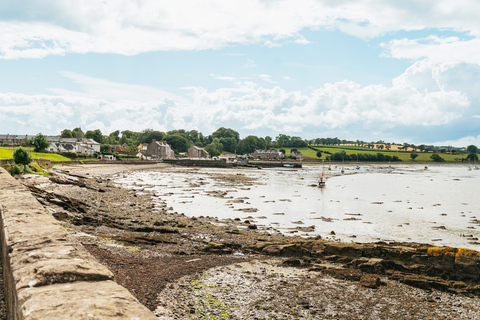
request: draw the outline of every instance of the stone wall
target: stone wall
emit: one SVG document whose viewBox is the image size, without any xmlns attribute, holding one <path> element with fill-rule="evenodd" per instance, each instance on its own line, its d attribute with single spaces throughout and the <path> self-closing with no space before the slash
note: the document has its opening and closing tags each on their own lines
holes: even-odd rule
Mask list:
<svg viewBox="0 0 480 320">
<path fill-rule="evenodd" d="M 85 250 L 44 208 L 30 193 L 27 189 L 7 173 L 4 169 L 0 167 L 0 241 L 2 252 L 8 319 L 32 320 L 37 319 L 127 319 L 132 320 L 157 319 L 146 307 L 142 305 L 124 288 L 114 282 L 112 272 L 102 265 Z"/>
<path fill-rule="evenodd" d="M 33 159 L 33 161 L 37 163 L 41 166 L 44 166 L 51 167 L 51 162 L 50 160 L 38 159 Z M 14 160 L 12 159 L 0 159 L 0 166 L 4 166 L 8 164 L 14 164 Z"/>
</svg>

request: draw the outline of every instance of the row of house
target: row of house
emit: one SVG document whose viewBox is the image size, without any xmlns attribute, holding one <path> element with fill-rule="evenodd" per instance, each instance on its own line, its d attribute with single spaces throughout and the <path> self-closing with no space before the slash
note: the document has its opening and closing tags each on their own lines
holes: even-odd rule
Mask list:
<svg viewBox="0 0 480 320">
<path fill-rule="evenodd" d="M 88 154 L 100 153 L 100 144 L 92 139 L 86 139 L 79 130 L 77 138 L 63 138 L 59 136 L 46 136 L 49 145 L 47 150 L 53 152 L 80 152 Z M 171 159 L 175 158 L 175 154 L 170 145 L 165 141 L 160 141 L 152 140 L 151 144 L 142 144 L 137 147 L 138 151 L 136 156 L 145 159 Z M 27 135 L 23 136 L 6 134 L 0 135 L 0 145 L 19 146 L 24 144 L 26 138 L 31 139 L 35 137 Z M 275 150 L 256 150 L 250 155 L 254 158 L 265 159 L 280 159 L 284 157 L 284 154 Z M 188 150 L 187 157 L 193 159 L 210 159 L 210 154 L 203 148 L 192 145 Z M 112 153 L 127 154 L 128 145 L 124 144 L 122 145 L 111 145 L 110 150 Z M 290 154 L 298 159 L 302 158 L 301 152 L 293 152 Z M 222 155 L 221 159 L 235 159 L 236 155 L 229 155 L 226 157 Z"/>
<path fill-rule="evenodd" d="M 35 137 L 35 135 L 24 135 L 26 136 L 18 135 L 4 134 L 0 134 L 0 145 L 15 146 L 13 147 L 24 145 L 26 140 L 27 139 L 31 139 Z"/>
<path fill-rule="evenodd" d="M 283 153 L 278 151 L 274 149 L 270 150 L 256 150 L 250 155 L 254 158 L 263 159 L 280 159 L 286 157 Z M 296 158 L 297 159 L 302 159 L 303 156 L 301 152 L 292 151 L 290 155 Z"/>
<path fill-rule="evenodd" d="M 46 137 L 49 144 L 46 150 L 53 152 L 80 152 L 91 155 L 100 152 L 100 144 L 92 139 L 84 138 L 62 138 L 58 136 L 52 136 Z"/>
</svg>

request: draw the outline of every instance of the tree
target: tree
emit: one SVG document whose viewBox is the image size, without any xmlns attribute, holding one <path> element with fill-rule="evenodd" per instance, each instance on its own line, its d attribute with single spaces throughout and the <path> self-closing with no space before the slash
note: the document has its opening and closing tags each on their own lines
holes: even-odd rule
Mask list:
<svg viewBox="0 0 480 320">
<path fill-rule="evenodd" d="M 40 133 L 34 137 L 33 143 L 35 147 L 34 146 L 34 151 L 37 152 L 43 152 L 49 145 L 49 143 L 46 137 Z"/>
<path fill-rule="evenodd" d="M 189 147 L 189 144 L 186 138 L 179 134 L 175 134 L 171 135 L 167 135 L 165 138 L 166 142 L 171 146 L 172 150 L 176 153 L 187 152 Z"/>
<path fill-rule="evenodd" d="M 78 132 L 80 132 L 80 136 L 83 138 L 84 133 L 83 132 L 80 128 L 81 127 L 76 127 L 78 128 L 74 128 L 72 131 L 72 138 L 77 138 L 79 134 Z"/>
<path fill-rule="evenodd" d="M 110 146 L 109 144 L 101 144 L 100 148 L 100 152 L 103 153 L 109 153 L 111 151 Z"/>
<path fill-rule="evenodd" d="M 466 159 L 470 161 L 478 161 L 478 157 L 477 154 L 473 153 L 471 153 L 467 155 Z"/>
<path fill-rule="evenodd" d="M 13 154 L 13 157 L 15 164 L 23 165 L 24 167 L 24 175 L 26 172 L 26 166 L 30 164 L 33 160 L 31 154 L 25 149 L 21 147 L 20 147 L 16 149 Z"/>
<path fill-rule="evenodd" d="M 95 141 L 102 144 L 103 138 L 102 132 L 98 129 L 96 129 L 92 131 L 90 130 L 85 133 L 85 137 L 89 139 L 93 139 Z"/>
<path fill-rule="evenodd" d="M 234 137 L 230 137 L 228 138 L 223 137 L 219 139 L 220 143 L 222 143 L 223 147 L 223 150 L 232 153 L 234 153 L 237 147 L 237 141 Z"/>
<path fill-rule="evenodd" d="M 472 153 L 474 154 L 478 153 L 478 148 L 474 145 L 469 145 L 467 148 L 467 153 L 472 154 Z"/>
<path fill-rule="evenodd" d="M 319 159 L 320 158 L 322 157 L 322 152 L 321 151 L 317 151 L 316 155 Z"/>
<path fill-rule="evenodd" d="M 444 158 L 443 158 L 439 155 L 437 153 L 433 153 L 430 157 L 434 162 L 443 162 L 445 161 Z"/>
<path fill-rule="evenodd" d="M 250 135 L 240 142 L 240 153 L 247 154 L 252 153 L 257 149 L 261 149 L 259 150 L 265 149 L 265 144 L 264 140 L 259 138 L 256 136 Z"/>
<path fill-rule="evenodd" d="M 272 145 L 273 145 L 272 140 L 273 139 L 269 136 L 266 136 L 265 139 L 265 143 L 266 149 L 271 149 Z"/>
<path fill-rule="evenodd" d="M 165 133 L 159 131 L 155 131 L 151 129 L 147 129 L 143 131 L 142 130 L 140 142 L 143 143 L 150 144 L 154 138 L 157 141 L 161 141 L 164 139 L 165 135 Z"/>
<path fill-rule="evenodd" d="M 65 129 L 61 131 L 61 138 L 74 138 L 76 137 L 74 133 L 70 130 L 69 129 Z"/>
<path fill-rule="evenodd" d="M 281 134 L 279 134 L 276 138 L 276 143 L 277 147 L 289 147 L 291 146 L 290 139 L 291 141 L 291 137 L 287 135 Z"/>
<path fill-rule="evenodd" d="M 234 137 L 237 142 L 241 139 L 238 137 L 240 137 L 238 132 L 232 129 L 222 127 L 218 129 L 213 133 L 212 134 L 212 138 L 230 138 Z"/>
<path fill-rule="evenodd" d="M 415 158 L 419 156 L 418 155 L 416 152 L 412 152 L 411 154 L 410 152 L 410 156 L 413 162 L 414 160 L 415 162 Z"/>
<path fill-rule="evenodd" d="M 205 147 L 205 150 L 213 157 L 218 156 L 222 153 L 223 147 L 224 146 L 220 143 L 220 139 L 216 138 L 214 138 L 212 142 Z"/>
</svg>

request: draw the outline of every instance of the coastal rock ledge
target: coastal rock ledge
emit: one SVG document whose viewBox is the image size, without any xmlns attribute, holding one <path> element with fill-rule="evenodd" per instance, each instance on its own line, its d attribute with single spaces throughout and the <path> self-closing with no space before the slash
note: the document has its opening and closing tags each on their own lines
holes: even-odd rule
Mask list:
<svg viewBox="0 0 480 320">
<path fill-rule="evenodd" d="M 7 173 L 4 169 L 0 167 L 0 199 L 1 229 L 0 236 L 5 283 L 7 314 L 7 319 L 138 319 L 158 319 L 124 288 L 113 281 L 113 275 L 108 268 L 99 263 L 82 245 L 76 242 L 52 215 L 47 212 L 44 208 L 27 189 Z"/>
<path fill-rule="evenodd" d="M 248 248 L 253 252 L 258 252 L 269 255 L 290 257 L 284 264 L 308 268 L 312 271 L 320 271 L 338 277 L 351 280 L 362 281 L 365 274 L 376 275 L 374 287 L 380 285 L 377 278 L 382 276 L 424 289 L 435 289 L 457 293 L 480 296 L 480 252 L 468 249 L 445 247 L 437 247 L 426 244 L 410 243 L 343 243 L 320 240 L 305 240 L 294 242 L 276 242 L 260 241 Z M 372 286 L 369 281 L 367 286 Z"/>
</svg>

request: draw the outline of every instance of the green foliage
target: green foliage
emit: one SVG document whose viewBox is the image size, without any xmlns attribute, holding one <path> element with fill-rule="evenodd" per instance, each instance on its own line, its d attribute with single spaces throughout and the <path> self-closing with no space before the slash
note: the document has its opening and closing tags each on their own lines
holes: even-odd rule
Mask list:
<svg viewBox="0 0 480 320">
<path fill-rule="evenodd" d="M 110 152 L 111 148 L 110 150 L 110 145 L 108 144 L 101 144 L 100 148 L 100 152 L 103 153 L 105 153 Z"/>
<path fill-rule="evenodd" d="M 471 154 L 474 153 L 472 154 L 478 153 L 478 148 L 474 145 L 469 145 L 467 148 L 467 153 Z"/>
<path fill-rule="evenodd" d="M 316 158 L 321 158 L 322 156 L 322 152 L 321 151 L 317 151 L 316 156 L 318 157 Z"/>
<path fill-rule="evenodd" d="M 411 157 L 412 161 L 416 161 L 415 160 L 418 156 L 419 155 L 415 152 L 413 152 L 410 154 L 410 159 Z"/>
<path fill-rule="evenodd" d="M 431 161 L 438 162 L 445 162 L 445 159 L 441 157 L 441 156 L 436 153 L 434 153 L 429 157 L 433 160 Z"/>
<path fill-rule="evenodd" d="M 213 157 L 218 156 L 222 153 L 223 147 L 223 146 L 218 138 L 214 138 L 212 142 L 205 147 L 205 150 Z"/>
<path fill-rule="evenodd" d="M 140 142 L 143 143 L 150 144 L 154 138 L 157 141 L 161 141 L 164 139 L 165 135 L 165 133 L 159 131 L 155 131 L 151 129 L 147 129 L 143 131 L 142 132 L 140 136 Z"/>
<path fill-rule="evenodd" d="M 26 168 L 33 160 L 31 154 L 25 149 L 21 147 L 15 150 L 13 154 L 13 158 L 16 165 L 22 165 L 24 169 L 24 173 L 26 172 L 27 168 Z"/>
<path fill-rule="evenodd" d="M 90 130 L 85 133 L 85 137 L 89 139 L 93 139 L 95 141 L 102 144 L 103 138 L 101 131 L 98 129 L 95 130 Z"/>
<path fill-rule="evenodd" d="M 65 129 L 61 131 L 61 138 L 74 138 L 76 137 L 75 133 L 68 129 Z"/>
<path fill-rule="evenodd" d="M 243 154 L 252 153 L 257 149 L 261 149 L 259 150 L 265 149 L 265 143 L 264 139 L 259 138 L 255 136 L 250 135 L 240 142 L 239 147 L 239 153 Z"/>
<path fill-rule="evenodd" d="M 227 152 L 234 153 L 237 148 L 238 144 L 236 139 L 233 137 L 231 137 L 227 138 L 223 137 L 219 139 L 220 143 L 223 145 L 223 150 Z"/>
<path fill-rule="evenodd" d="M 236 131 L 232 129 L 222 127 L 218 129 L 212 134 L 212 138 L 233 138 L 238 142 L 240 139 L 239 133 Z"/>
<path fill-rule="evenodd" d="M 293 137 L 283 134 L 281 134 L 276 137 L 276 146 L 279 147 L 292 147 L 297 148 L 306 147 L 309 145 L 306 141 L 299 137 L 293 136 Z"/>
<path fill-rule="evenodd" d="M 171 146 L 172 150 L 176 153 L 187 152 L 189 147 L 189 143 L 187 139 L 183 136 L 179 134 L 174 134 L 172 135 L 168 135 L 165 137 L 165 141 Z"/>
<path fill-rule="evenodd" d="M 13 165 L 8 165 L 6 166 L 6 170 L 13 176 L 17 175 L 22 173 L 22 171 L 25 171 L 24 166 L 23 167 L 19 165 L 15 164 Z"/>
<path fill-rule="evenodd" d="M 326 158 L 327 160 L 340 161 L 357 161 L 380 162 L 387 162 L 391 161 L 394 162 L 402 161 L 396 156 L 387 155 L 383 153 L 364 153 L 348 154 L 343 150 L 338 152 L 334 153 Z"/>
<path fill-rule="evenodd" d="M 471 153 L 467 155 L 466 159 L 470 161 L 478 161 L 478 157 L 476 153 Z"/>
<path fill-rule="evenodd" d="M 72 132 L 73 137 L 71 138 L 77 138 L 79 134 L 80 131 L 80 137 L 83 138 L 84 134 L 82 130 L 78 127 L 76 129 L 75 127 L 72 131 Z"/>
<path fill-rule="evenodd" d="M 40 133 L 36 135 L 33 140 L 34 147 L 34 151 L 37 152 L 43 152 L 49 145 L 49 143 L 46 137 Z"/>
</svg>

